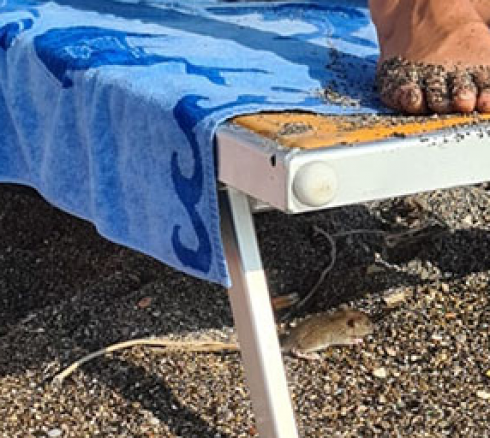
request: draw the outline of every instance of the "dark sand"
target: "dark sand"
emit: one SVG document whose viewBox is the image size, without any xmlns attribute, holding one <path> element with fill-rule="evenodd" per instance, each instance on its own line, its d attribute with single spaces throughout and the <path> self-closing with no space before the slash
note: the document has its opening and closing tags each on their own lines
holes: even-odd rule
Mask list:
<svg viewBox="0 0 490 438">
<path fill-rule="evenodd" d="M 50 376 L 88 352 L 117 341 L 148 335 L 199 333 L 219 337 L 230 335 L 232 320 L 224 289 L 182 275 L 144 256 L 111 243 L 98 236 L 91 225 L 67 215 L 48 205 L 32 190 L 4 184 L 0 190 L 0 438 L 29 437 L 248 437 L 255 431 L 239 354 L 166 353 L 139 348 L 99 359 L 75 372 L 59 390 L 49 385 Z M 329 260 L 328 241 L 311 233 L 315 224 L 333 234 L 358 229 L 404 231 L 437 222 L 432 231 L 415 241 L 400 241 L 393 249 L 380 234 L 357 234 L 338 238 L 337 263 L 308 312 L 322 311 L 346 303 L 372 314 L 384 307 L 382 296 L 388 292 L 405 292 L 407 301 L 381 321 L 364 346 L 334 348 L 323 354 L 320 362 L 307 362 L 289 357 L 285 360 L 302 437 L 387 437 L 489 437 L 490 377 L 489 338 L 490 306 L 490 207 L 488 186 L 480 186 L 367 204 L 287 218 L 277 212 L 257 216 L 257 225 L 272 290 L 276 293 L 308 292 Z"/>
</svg>

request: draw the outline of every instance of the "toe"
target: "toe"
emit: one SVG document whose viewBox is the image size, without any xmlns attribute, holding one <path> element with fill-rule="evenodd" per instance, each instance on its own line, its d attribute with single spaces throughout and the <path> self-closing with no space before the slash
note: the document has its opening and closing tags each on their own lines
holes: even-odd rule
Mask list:
<svg viewBox="0 0 490 438">
<path fill-rule="evenodd" d="M 394 69 L 389 61 L 385 61 L 380 67 L 377 73 L 377 84 L 381 99 L 384 104 L 393 109 L 399 111 L 402 109 L 399 107 L 398 100 L 396 95 L 397 85 L 399 80 L 398 76 L 398 72 Z"/>
<path fill-rule="evenodd" d="M 433 70 L 429 72 L 425 78 L 425 87 L 427 106 L 432 111 L 439 114 L 446 114 L 452 112 L 452 103 L 449 94 L 449 90 L 447 80 L 447 75 L 444 69 L 441 68 L 436 71 Z"/>
<path fill-rule="evenodd" d="M 470 113 L 474 111 L 476 107 L 477 97 L 476 91 L 468 90 L 459 90 L 453 93 L 453 101 L 452 101 L 455 111 L 463 113 Z"/>
<path fill-rule="evenodd" d="M 451 76 L 452 88 L 451 86 L 452 104 L 455 111 L 465 113 L 469 113 L 475 110 L 477 101 L 477 89 L 470 74 L 464 71 L 456 71 Z"/>
<path fill-rule="evenodd" d="M 412 83 L 408 83 L 400 86 L 396 91 L 395 95 L 398 102 L 398 104 L 402 111 L 413 115 L 424 114 L 426 111 L 426 105 L 423 93 L 420 87 L 416 84 Z"/>
<path fill-rule="evenodd" d="M 481 113 L 490 113 L 490 88 L 488 88 L 480 91 L 477 102 L 477 110 Z"/>
<path fill-rule="evenodd" d="M 490 67 L 483 67 L 474 72 L 473 78 L 478 90 L 478 96 L 476 106 L 477 110 L 482 113 L 490 113 Z"/>
<path fill-rule="evenodd" d="M 382 102 L 388 107 L 397 111 L 401 111 L 401 107 L 399 106 L 397 94 L 396 90 L 393 86 L 389 85 L 386 85 L 380 88 L 380 97 Z"/>
<path fill-rule="evenodd" d="M 418 66 L 400 58 L 393 58 L 383 63 L 378 71 L 378 86 L 382 102 L 393 109 L 410 114 L 421 114 L 426 111 L 425 98 L 419 85 Z"/>
<path fill-rule="evenodd" d="M 417 84 L 409 83 L 397 87 L 391 86 L 381 90 L 381 99 L 385 105 L 398 111 L 409 114 L 422 114 L 426 112 L 426 107 L 424 97 L 420 88 Z"/>
</svg>

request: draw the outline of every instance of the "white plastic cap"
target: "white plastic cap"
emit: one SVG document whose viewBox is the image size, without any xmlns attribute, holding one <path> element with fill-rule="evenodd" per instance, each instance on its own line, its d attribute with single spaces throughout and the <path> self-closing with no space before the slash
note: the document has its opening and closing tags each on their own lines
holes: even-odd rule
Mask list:
<svg viewBox="0 0 490 438">
<path fill-rule="evenodd" d="M 328 203 L 333 199 L 337 190 L 337 179 L 335 173 L 327 163 L 320 161 L 315 161 L 303 165 L 295 174 L 293 184 L 293 192 L 298 201 L 305 205 L 312 207 L 319 207 Z"/>
</svg>

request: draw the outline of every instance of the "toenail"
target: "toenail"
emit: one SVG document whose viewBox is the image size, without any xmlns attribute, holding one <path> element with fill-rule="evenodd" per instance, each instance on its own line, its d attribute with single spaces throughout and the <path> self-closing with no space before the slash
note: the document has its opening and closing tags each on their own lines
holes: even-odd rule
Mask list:
<svg viewBox="0 0 490 438">
<path fill-rule="evenodd" d="M 457 93 L 456 96 L 458 100 L 470 100 L 475 99 L 475 93 L 469 90 L 464 90 Z"/>
<path fill-rule="evenodd" d="M 478 107 L 479 111 L 483 113 L 490 113 L 490 104 L 479 104 Z"/>
<path fill-rule="evenodd" d="M 417 89 L 413 88 L 414 87 L 410 87 L 404 90 L 404 100 L 406 104 L 414 104 L 419 102 L 420 100 L 420 94 Z"/>
<path fill-rule="evenodd" d="M 411 91 L 408 91 L 405 97 L 406 99 L 406 103 L 408 104 L 412 104 L 416 103 L 418 99 L 413 90 L 409 90 Z"/>
</svg>

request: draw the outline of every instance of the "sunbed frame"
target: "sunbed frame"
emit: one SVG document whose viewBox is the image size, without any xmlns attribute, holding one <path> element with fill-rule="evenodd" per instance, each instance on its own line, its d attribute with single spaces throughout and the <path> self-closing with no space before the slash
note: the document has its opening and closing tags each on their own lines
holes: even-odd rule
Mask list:
<svg viewBox="0 0 490 438">
<path fill-rule="evenodd" d="M 266 204 L 289 214 L 293 214 L 420 192 L 490 181 L 490 125 L 483 120 L 455 117 L 448 120 L 430 119 L 423 124 L 416 121 L 389 130 L 378 123 L 362 131 L 356 130 L 342 133 L 342 125 L 309 115 L 291 115 L 293 122 L 283 116 L 271 114 L 250 119 L 240 119 L 223 125 L 216 134 L 220 181 L 225 185 L 220 194 L 223 238 L 233 285 L 229 293 L 259 435 L 265 438 L 295 438 L 298 434 L 287 385 L 266 278 L 262 264 L 253 222 L 254 205 Z M 305 131 L 281 138 L 280 133 L 284 126 L 300 128 L 303 123 Z M 317 123 L 327 123 L 331 128 L 311 126 Z"/>
</svg>

